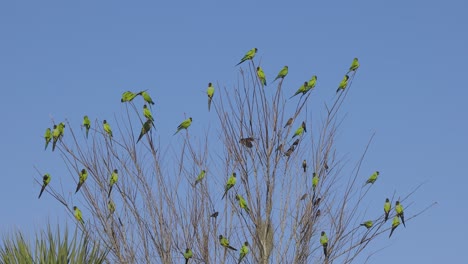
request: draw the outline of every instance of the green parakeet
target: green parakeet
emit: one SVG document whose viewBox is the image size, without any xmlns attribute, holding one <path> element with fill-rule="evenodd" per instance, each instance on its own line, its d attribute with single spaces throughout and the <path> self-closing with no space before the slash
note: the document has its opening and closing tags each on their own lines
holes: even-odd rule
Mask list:
<svg viewBox="0 0 468 264">
<path fill-rule="evenodd" d="M 109 187 L 110 185 L 108 196 L 109 198 L 114 184 L 116 184 L 118 180 L 118 171 L 117 169 L 113 169 L 115 170 L 113 171 L 109 180 Z"/>
<path fill-rule="evenodd" d="M 194 184 L 195 186 L 199 183 L 205 178 L 206 172 L 205 170 L 202 170 L 197 177 L 195 182 Z"/>
<path fill-rule="evenodd" d="M 338 88 L 336 92 L 337 93 L 341 90 L 345 90 L 346 86 L 347 87 L 349 76 L 347 75 L 346 74 L 340 83 Z"/>
<path fill-rule="evenodd" d="M 350 67 L 348 73 L 352 71 L 356 71 L 359 67 L 360 66 L 358 60 L 358 58 L 354 58 Z"/>
<path fill-rule="evenodd" d="M 62 136 L 63 138 L 64 132 L 65 124 L 62 122 L 60 122 L 57 127 L 59 131 L 60 136 L 59 134 L 60 139 Z"/>
<path fill-rule="evenodd" d="M 186 251 L 183 254 L 183 255 L 185 259 L 185 264 L 186 264 L 190 261 L 188 260 L 193 257 L 193 253 L 191 249 L 187 248 L 186 247 Z"/>
<path fill-rule="evenodd" d="M 306 125 L 304 121 L 303 121 L 300 127 L 297 129 L 292 137 L 293 138 L 297 136 L 300 136 L 304 133 L 302 132 L 307 132 L 306 129 Z"/>
<path fill-rule="evenodd" d="M 315 88 L 317 79 L 317 76 L 315 75 L 313 75 L 311 79 L 309 81 L 307 85 L 307 91 L 312 89 Z"/>
<path fill-rule="evenodd" d="M 130 91 L 127 91 L 122 94 L 121 102 L 123 103 L 124 102 L 131 102 L 136 96 L 140 94 L 141 93 L 136 93 L 136 94 Z"/>
<path fill-rule="evenodd" d="M 56 144 L 60 136 L 60 132 L 56 124 L 55 126 L 54 124 L 52 134 L 53 142 L 52 151 L 54 151 L 55 150 Z"/>
<path fill-rule="evenodd" d="M 247 202 L 241 195 L 237 194 L 236 196 L 236 200 L 238 200 L 239 204 L 239 206 L 243 209 L 248 213 L 250 213 L 250 209 L 248 207 Z"/>
<path fill-rule="evenodd" d="M 285 129 L 288 125 L 289 127 L 293 122 L 294 119 L 293 118 L 289 118 L 287 122 L 284 127 Z"/>
<path fill-rule="evenodd" d="M 368 229 L 372 227 L 373 225 L 373 221 L 367 220 L 369 221 L 366 221 L 360 224 L 360 226 L 364 226 Z"/>
<path fill-rule="evenodd" d="M 207 91 L 208 101 L 208 110 L 210 111 L 212 99 L 213 99 L 215 89 L 214 88 L 211 82 L 208 85 Z"/>
<path fill-rule="evenodd" d="M 302 95 L 306 94 L 308 90 L 307 88 L 308 84 L 308 82 L 304 82 L 295 93 L 294 95 L 289 98 L 290 99 L 299 94 L 302 93 Z"/>
<path fill-rule="evenodd" d="M 183 121 L 177 128 L 177 130 L 173 135 L 177 134 L 180 130 L 184 129 L 188 130 L 186 129 L 191 125 L 192 121 L 192 117 L 189 117 L 189 118 Z"/>
<path fill-rule="evenodd" d="M 116 208 L 115 205 L 115 203 L 110 199 L 108 202 L 108 208 L 110 215 L 114 213 Z"/>
<path fill-rule="evenodd" d="M 46 173 L 43 177 L 43 183 L 40 193 L 38 197 L 38 199 L 40 198 L 47 185 L 50 183 L 51 179 L 51 178 L 50 174 Z"/>
<path fill-rule="evenodd" d="M 267 85 L 266 80 L 265 74 L 263 70 L 259 65 L 257 68 L 257 76 L 258 76 L 260 81 L 262 85 L 262 86 L 266 86 Z"/>
<path fill-rule="evenodd" d="M 302 165 L 302 166 L 304 173 L 306 172 L 307 164 L 306 160 L 303 160 Z"/>
<path fill-rule="evenodd" d="M 258 50 L 257 48 L 252 48 L 254 49 L 249 50 L 241 60 L 236 66 L 240 65 L 242 63 L 247 60 L 251 60 L 253 59 L 255 55 Z"/>
<path fill-rule="evenodd" d="M 154 119 L 150 110 L 150 108 L 149 110 L 146 104 L 144 104 L 143 109 L 143 115 L 149 120 L 154 121 Z"/>
<path fill-rule="evenodd" d="M 328 256 L 327 248 L 328 246 L 328 238 L 325 232 L 323 230 L 321 233 L 320 242 L 323 247 L 324 255 L 326 259 Z"/>
<path fill-rule="evenodd" d="M 155 104 L 151 97 L 150 96 L 146 91 L 142 91 L 141 94 L 145 102 L 146 102 L 151 105 L 154 105 Z"/>
<path fill-rule="evenodd" d="M 393 219 L 392 223 L 392 227 L 389 237 L 390 238 L 395 229 L 400 225 L 399 217 L 397 216 L 396 215 Z"/>
<path fill-rule="evenodd" d="M 76 206 L 73 207 L 74 213 L 74 217 L 82 224 L 84 224 L 84 221 L 82 217 L 82 213 L 80 209 Z"/>
<path fill-rule="evenodd" d="M 366 184 L 370 183 L 373 184 L 377 179 L 379 175 L 379 171 L 375 171 L 368 179 L 366 182 Z"/>
<path fill-rule="evenodd" d="M 403 207 L 399 201 L 396 201 L 395 206 L 396 216 L 400 217 L 401 220 L 404 226 L 406 227 L 405 225 L 404 216 Z"/>
<path fill-rule="evenodd" d="M 249 252 L 249 247 L 248 249 L 249 244 L 246 240 L 242 246 L 240 250 L 240 254 L 238 264 L 240 264 L 245 257 Z"/>
<path fill-rule="evenodd" d="M 274 80 L 273 82 L 280 78 L 283 79 L 285 78 L 288 73 L 288 66 L 284 66 L 280 71 L 277 76 Z"/>
<path fill-rule="evenodd" d="M 238 250 L 233 247 L 231 245 L 230 247 L 229 240 L 221 235 L 219 235 L 219 240 L 221 245 L 226 248 L 237 251 Z"/>
<path fill-rule="evenodd" d="M 85 127 L 86 131 L 86 138 L 88 138 L 88 135 L 91 125 L 90 126 L 91 123 L 87 115 L 85 115 L 83 119 L 83 126 Z"/>
<path fill-rule="evenodd" d="M 389 199 L 387 197 L 384 205 L 384 209 L 385 217 L 384 222 L 386 222 L 388 218 L 391 208 L 391 204 Z"/>
<path fill-rule="evenodd" d="M 313 174 L 312 183 L 313 190 L 315 191 L 316 187 L 317 187 L 319 182 L 319 178 L 317 174 L 317 173 L 314 172 Z"/>
<path fill-rule="evenodd" d="M 88 176 L 88 174 L 86 170 L 86 169 L 83 168 L 80 173 L 79 176 L 79 181 L 77 185 L 77 187 L 75 193 L 77 193 L 86 180 Z"/>
<path fill-rule="evenodd" d="M 113 136 L 112 131 L 110 126 L 105 119 L 104 121 L 103 119 L 103 127 L 104 131 L 110 136 L 111 139 Z"/>
<path fill-rule="evenodd" d="M 139 136 L 136 143 L 138 143 L 144 135 L 150 131 L 152 125 L 153 126 L 154 126 L 153 121 L 151 119 L 147 119 L 145 123 L 143 125 Z"/>
<path fill-rule="evenodd" d="M 46 142 L 45 143 L 45 150 L 47 149 L 48 145 L 52 139 L 52 133 L 50 128 L 47 128 L 45 132 L 44 137 Z"/>
<path fill-rule="evenodd" d="M 236 174 L 234 171 L 230 177 L 229 177 L 227 182 L 225 186 L 225 191 L 222 197 L 223 200 L 229 190 L 236 184 Z"/>
<path fill-rule="evenodd" d="M 254 141 L 254 138 L 250 137 L 246 138 L 241 138 L 239 142 L 243 145 L 249 148 L 252 148 L 253 146 L 252 142 Z"/>
</svg>

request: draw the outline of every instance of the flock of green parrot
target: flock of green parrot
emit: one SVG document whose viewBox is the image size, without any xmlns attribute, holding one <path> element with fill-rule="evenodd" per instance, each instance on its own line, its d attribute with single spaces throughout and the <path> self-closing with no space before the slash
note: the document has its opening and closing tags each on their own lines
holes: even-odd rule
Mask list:
<svg viewBox="0 0 468 264">
<path fill-rule="evenodd" d="M 143 115 L 146 119 L 143 125 L 139 136 L 136 143 L 154 127 L 154 119 L 150 110 L 147 105 L 154 105 L 154 102 L 146 91 L 135 92 L 127 91 L 122 94 L 121 103 L 130 102 L 138 96 L 142 96 L 145 102 L 143 106 Z M 62 139 L 64 132 L 65 124 L 62 122 L 57 125 L 54 125 L 52 130 L 47 128 L 44 136 L 45 140 L 45 150 L 48 146 L 52 140 L 52 151 L 54 151 L 58 140 Z M 114 169 L 111 173 L 109 180 L 108 200 L 108 208 L 111 215 L 115 210 L 115 204 L 110 198 L 113 187 L 118 182 L 118 170 Z M 392 226 L 389 238 L 393 234 L 394 230 L 400 225 L 400 219 L 405 226 L 403 208 L 399 201 L 396 201 L 395 208 L 396 214 L 392 222 Z M 317 76 L 313 75 L 309 81 L 305 81 L 299 88 L 290 98 L 290 99 L 300 94 L 304 95 L 316 87 Z M 293 134 L 292 139 L 299 136 L 284 154 L 289 157 L 299 143 L 299 139 L 307 129 L 304 120 Z M 349 73 L 354 72 L 359 68 L 358 58 L 354 58 L 350 67 L 340 83 L 336 92 L 345 90 L 348 85 Z M 229 190 L 233 188 L 236 183 L 236 174 L 234 171 L 229 177 L 225 185 L 224 193 L 221 199 L 225 198 Z M 320 242 L 326 259 L 329 255 L 327 250 L 329 241 L 326 233 L 322 230 L 320 238 Z M 77 193 L 85 182 L 88 176 L 88 171 L 84 168 L 80 171 L 78 182 L 75 193 Z M 321 198 L 315 199 L 315 192 L 319 182 L 319 176 L 314 171 L 312 179 L 312 185 L 314 196 L 314 206 L 319 204 Z M 247 202 L 240 194 L 236 194 L 235 198 L 238 202 L 241 209 L 245 210 L 248 215 L 250 212 Z M 236 66 L 248 60 L 253 60 L 258 50 L 257 48 L 250 49 Z M 208 103 L 208 111 L 210 111 L 215 89 L 210 82 L 207 89 Z M 262 68 L 258 65 L 256 72 L 262 87 L 267 85 L 266 77 Z M 219 241 L 220 245 L 227 249 L 237 251 L 237 249 L 231 246 L 228 239 L 222 235 L 219 235 Z M 187 130 L 190 126 L 192 122 L 192 117 L 190 117 L 180 123 L 174 135 L 183 129 Z M 111 143 L 113 135 L 111 127 L 107 121 L 103 120 L 103 129 Z M 245 257 L 249 253 L 248 242 L 245 242 L 240 249 L 239 264 Z M 384 207 L 384 223 L 388 220 L 391 208 L 390 200 L 387 197 Z M 82 125 L 86 130 L 85 134 L 87 139 L 91 127 L 91 123 L 88 116 L 84 116 Z M 288 66 L 284 66 L 273 81 L 274 82 L 279 79 L 283 80 L 288 75 Z M 84 224 L 81 210 L 75 205 L 73 208 L 75 219 L 82 224 Z M 44 190 L 51 180 L 50 174 L 46 173 L 43 177 L 43 184 L 38 198 L 40 198 Z M 241 138 L 240 143 L 249 148 L 253 147 L 254 138 Z M 186 264 L 193 256 L 193 251 L 188 247 L 183 254 Z M 369 183 L 374 185 L 380 173 L 376 171 L 369 178 L 364 185 Z M 205 178 L 206 171 L 202 170 L 195 180 L 194 187 Z M 368 229 L 373 227 L 373 221 L 369 220 L 360 224 Z M 284 128 L 293 124 L 294 118 L 289 118 Z M 307 169 L 307 162 L 303 159 L 302 166 L 305 173 Z M 210 217 L 217 217 L 219 212 L 215 212 Z M 282 151 L 283 146 L 281 144 L 276 151 Z M 306 193 L 300 200 L 306 199 Z M 321 213 L 318 209 L 317 216 Z M 327 171 L 329 166 L 325 164 Z"/>
</svg>

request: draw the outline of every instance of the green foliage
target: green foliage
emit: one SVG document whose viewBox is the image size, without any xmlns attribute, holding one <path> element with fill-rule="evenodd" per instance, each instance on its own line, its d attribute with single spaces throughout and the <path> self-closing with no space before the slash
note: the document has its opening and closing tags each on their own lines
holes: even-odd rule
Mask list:
<svg viewBox="0 0 468 264">
<path fill-rule="evenodd" d="M 76 231 L 70 239 L 66 227 L 63 236 L 58 226 L 55 233 L 48 224 L 47 231 L 42 230 L 37 236 L 34 245 L 28 242 L 21 231 L 17 231 L 14 235 L 3 237 L 0 243 L 0 262 L 7 264 L 27 264 L 31 263 L 50 264 L 54 263 L 93 264 L 105 263 L 106 258 L 108 251 L 103 249 L 99 243 L 94 243 L 85 236 L 79 237 Z"/>
</svg>

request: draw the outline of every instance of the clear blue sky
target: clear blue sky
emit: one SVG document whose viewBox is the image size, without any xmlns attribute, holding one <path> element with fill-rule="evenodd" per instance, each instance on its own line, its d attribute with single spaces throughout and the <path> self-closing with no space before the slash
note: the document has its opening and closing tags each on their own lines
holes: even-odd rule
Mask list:
<svg viewBox="0 0 468 264">
<path fill-rule="evenodd" d="M 0 234 L 16 228 L 31 234 L 48 221 L 63 222 L 71 220 L 48 194 L 37 200 L 39 188 L 32 179 L 38 175 L 34 168 L 52 173 L 55 179 L 68 172 L 57 153 L 44 152 L 43 132 L 52 120 L 80 123 L 84 113 L 110 119 L 121 110 L 119 103 L 121 93 L 126 90 L 150 89 L 158 109 L 159 134 L 168 139 L 179 122 L 190 112 L 198 120 L 192 125 L 201 132 L 206 109 L 193 110 L 198 98 L 206 108 L 205 90 L 208 82 L 220 83 L 229 87 L 237 82 L 238 70 L 234 66 L 248 49 L 256 47 L 268 79 L 272 79 L 283 65 L 289 65 L 292 92 L 298 88 L 298 83 L 316 73 L 319 78 L 315 97 L 326 97 L 337 86 L 353 57 L 359 57 L 361 65 L 344 109 L 348 114 L 339 136 L 341 154 L 353 157 L 359 155 L 372 132 L 377 133 L 363 168 L 364 172 L 380 169 L 385 189 L 405 194 L 420 183 L 427 182 L 412 198 L 413 204 L 406 212 L 408 216 L 435 201 L 438 205 L 397 231 L 390 241 L 383 236 L 376 245 L 376 249 L 388 247 L 373 256 L 370 263 L 468 263 L 466 248 L 468 207 L 466 201 L 468 144 L 467 107 L 468 89 L 466 82 L 468 54 L 468 3 L 462 0 L 444 1 L 294 1 L 285 5 L 286 1 L 158 1 L 15 1 L 1 1 L 0 6 L 0 80 L 2 124 L 0 135 L 0 162 L 2 170 L 2 183 L 0 187 Z M 374 202 L 380 208 L 382 200 Z"/>
</svg>

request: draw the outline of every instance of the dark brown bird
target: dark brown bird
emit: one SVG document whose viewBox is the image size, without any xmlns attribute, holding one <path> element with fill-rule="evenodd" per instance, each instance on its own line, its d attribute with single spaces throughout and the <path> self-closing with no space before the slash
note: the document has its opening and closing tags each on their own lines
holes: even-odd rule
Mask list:
<svg viewBox="0 0 468 264">
<path fill-rule="evenodd" d="M 219 213 L 217 210 L 215 213 L 214 211 L 214 213 L 210 215 L 210 217 L 217 218 L 217 217 Z"/>
<path fill-rule="evenodd" d="M 254 138 L 250 137 L 246 138 L 241 138 L 239 142 L 243 145 L 249 148 L 252 148 L 253 146 L 252 141 L 254 141 Z"/>
<path fill-rule="evenodd" d="M 284 155 L 289 157 L 291 155 L 295 148 L 293 144 L 284 154 Z"/>
<path fill-rule="evenodd" d="M 289 118 L 287 122 L 284 127 L 285 128 L 293 123 L 293 118 Z"/>
<path fill-rule="evenodd" d="M 293 143 L 293 144 L 291 145 L 296 146 L 299 144 L 299 139 L 296 139 Z"/>
<path fill-rule="evenodd" d="M 306 160 L 303 160 L 302 165 L 303 171 L 306 172 L 307 164 Z"/>
</svg>

